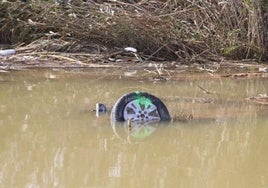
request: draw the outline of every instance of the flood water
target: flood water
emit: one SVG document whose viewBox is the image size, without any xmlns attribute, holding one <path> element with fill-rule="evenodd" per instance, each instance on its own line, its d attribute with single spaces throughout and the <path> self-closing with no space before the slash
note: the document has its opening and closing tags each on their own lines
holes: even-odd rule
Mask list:
<svg viewBox="0 0 268 188">
<path fill-rule="evenodd" d="M 217 187 L 221 188 L 268 187 L 268 106 L 245 100 L 249 97 L 268 94 L 268 78 L 227 78 L 185 75 L 185 79 L 175 81 L 159 82 L 136 80 L 126 78 L 119 76 L 112 79 L 95 75 L 94 71 L 84 72 L 71 72 L 46 70 L 38 71 L 33 70 L 7 73 L 0 73 L 0 187 L 24 187 L 28 188 L 59 187 L 69 188 L 80 187 L 113 187 L 120 188 L 141 187 L 145 188 L 158 187 L 194 187 L 198 188 Z M 123 94 L 133 91 L 146 91 L 160 98 L 166 105 L 171 115 L 186 117 L 191 114 L 194 119 L 187 121 L 174 121 L 173 123 L 156 125 L 151 133 L 143 138 L 135 138 L 130 134 L 126 132 L 123 125 L 117 127 L 117 132 L 112 129 L 109 114 L 97 117 L 93 111 L 97 102 L 105 103 L 110 109 Z"/>
</svg>

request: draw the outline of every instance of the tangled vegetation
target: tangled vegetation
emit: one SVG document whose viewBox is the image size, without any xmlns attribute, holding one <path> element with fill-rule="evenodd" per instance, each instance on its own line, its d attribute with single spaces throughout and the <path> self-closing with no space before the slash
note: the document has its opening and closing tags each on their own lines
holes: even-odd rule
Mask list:
<svg viewBox="0 0 268 188">
<path fill-rule="evenodd" d="M 255 59 L 259 61 L 267 61 L 268 57 L 268 0 L 260 0 L 170 0 L 166 1 L 160 0 L 118 0 L 102 1 L 84 0 L 60 1 L 56 2 L 51 0 L 45 1 L 39 0 L 25 1 L 13 1 L 3 0 L 0 4 L 0 44 L 11 44 L 17 47 L 28 47 L 35 51 L 79 52 L 96 53 L 110 53 L 119 48 L 130 46 L 137 48 L 143 58 L 153 60 L 176 60 L 184 62 L 197 62 L 216 61 L 223 57 L 234 59 Z"/>
</svg>

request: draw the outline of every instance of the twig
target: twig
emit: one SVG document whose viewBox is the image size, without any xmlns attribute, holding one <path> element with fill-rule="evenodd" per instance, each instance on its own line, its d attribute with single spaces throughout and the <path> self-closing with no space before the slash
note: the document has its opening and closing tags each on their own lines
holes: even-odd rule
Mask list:
<svg viewBox="0 0 268 188">
<path fill-rule="evenodd" d="M 204 93 L 209 94 L 213 94 L 213 92 L 211 92 L 198 85 L 197 87 L 204 91 Z"/>
</svg>

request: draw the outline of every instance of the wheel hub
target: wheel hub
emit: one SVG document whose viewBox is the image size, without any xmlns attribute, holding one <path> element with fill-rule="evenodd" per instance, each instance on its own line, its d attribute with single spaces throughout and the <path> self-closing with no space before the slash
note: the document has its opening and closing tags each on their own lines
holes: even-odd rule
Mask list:
<svg viewBox="0 0 268 188">
<path fill-rule="evenodd" d="M 137 99 L 130 102 L 125 106 L 124 111 L 124 119 L 126 120 L 131 119 L 131 121 L 136 122 L 159 121 L 161 120 L 157 108 L 150 100 L 146 99 L 140 100 L 142 99 Z"/>
</svg>

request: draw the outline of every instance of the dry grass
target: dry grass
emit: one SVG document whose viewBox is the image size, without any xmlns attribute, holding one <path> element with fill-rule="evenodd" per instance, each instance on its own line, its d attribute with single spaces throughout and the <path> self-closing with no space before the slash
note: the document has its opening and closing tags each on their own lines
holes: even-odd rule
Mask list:
<svg viewBox="0 0 268 188">
<path fill-rule="evenodd" d="M 110 52 L 118 48 L 132 46 L 138 49 L 144 59 L 159 60 L 178 60 L 184 62 L 200 62 L 215 61 L 224 56 L 233 59 L 248 59 L 267 60 L 268 49 L 267 22 L 268 18 L 267 1 L 239 1 L 233 0 L 223 1 L 206 0 L 202 1 L 190 0 L 147 1 L 143 0 L 135 3 L 128 3 L 132 1 L 109 1 L 105 3 L 89 1 L 73 1 L 68 5 L 59 5 L 50 1 L 36 0 L 28 3 L 18 2 L 0 1 L 0 43 L 8 43 L 30 48 L 36 51 L 81 52 L 98 53 Z"/>
</svg>

